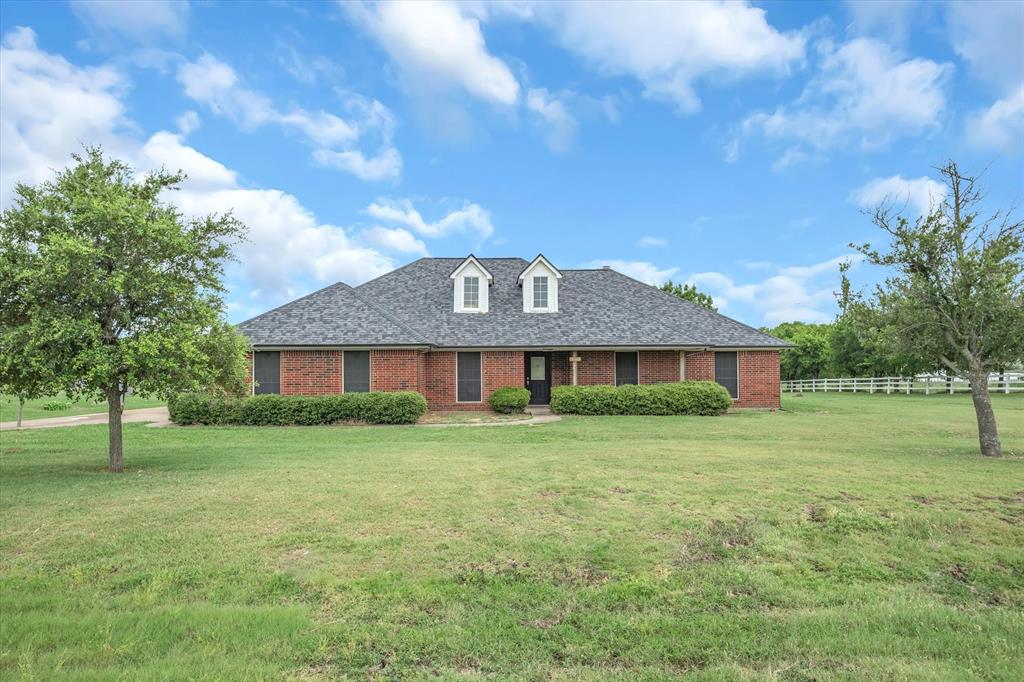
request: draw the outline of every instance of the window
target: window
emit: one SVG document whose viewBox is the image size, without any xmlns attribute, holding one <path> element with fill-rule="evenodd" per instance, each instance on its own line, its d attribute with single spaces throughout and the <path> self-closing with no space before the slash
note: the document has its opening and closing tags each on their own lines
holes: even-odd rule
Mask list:
<svg viewBox="0 0 1024 682">
<path fill-rule="evenodd" d="M 616 377 L 616 385 L 633 384 L 638 384 L 638 352 L 617 352 L 615 355 Z"/>
<path fill-rule="evenodd" d="M 253 353 L 254 362 L 253 373 L 255 383 L 254 394 L 280 394 L 280 351 L 264 351 Z"/>
<path fill-rule="evenodd" d="M 456 373 L 457 381 L 457 402 L 480 402 L 482 398 L 481 375 L 481 352 L 457 352 L 457 359 Z"/>
<path fill-rule="evenodd" d="M 345 351 L 343 358 L 344 363 L 343 370 L 343 393 L 370 392 L 370 351 Z"/>
<path fill-rule="evenodd" d="M 464 308 L 470 308 L 474 309 L 479 308 L 479 277 L 467 277 L 464 278 L 463 305 Z"/>
<path fill-rule="evenodd" d="M 738 399 L 738 354 L 735 352 L 715 352 L 715 380 L 729 391 L 730 396 L 734 399 Z"/>
<path fill-rule="evenodd" d="M 548 308 L 548 278 L 543 276 L 533 277 L 533 308 Z"/>
</svg>

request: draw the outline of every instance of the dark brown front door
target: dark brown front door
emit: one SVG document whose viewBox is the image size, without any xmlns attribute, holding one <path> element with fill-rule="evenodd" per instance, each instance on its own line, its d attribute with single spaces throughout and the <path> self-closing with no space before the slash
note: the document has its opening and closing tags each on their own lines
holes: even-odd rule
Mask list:
<svg viewBox="0 0 1024 682">
<path fill-rule="evenodd" d="M 530 404 L 537 405 L 546 405 L 550 402 L 551 380 L 551 353 L 542 353 L 528 352 L 524 354 L 525 368 L 525 386 L 531 393 Z"/>
</svg>

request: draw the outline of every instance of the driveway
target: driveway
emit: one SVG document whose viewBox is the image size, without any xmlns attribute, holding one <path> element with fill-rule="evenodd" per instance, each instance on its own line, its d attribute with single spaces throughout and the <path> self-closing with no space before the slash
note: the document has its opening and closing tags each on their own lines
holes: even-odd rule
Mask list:
<svg viewBox="0 0 1024 682">
<path fill-rule="evenodd" d="M 108 413 L 100 413 L 72 416 L 24 420 L 20 429 L 54 428 L 59 427 L 85 425 L 106 424 L 108 420 Z M 121 421 L 125 423 L 136 422 L 149 422 L 151 426 L 166 426 L 170 424 L 168 412 L 166 407 L 155 407 L 151 408 L 124 410 Z M 0 430 L 17 430 L 16 421 L 0 423 Z"/>
</svg>

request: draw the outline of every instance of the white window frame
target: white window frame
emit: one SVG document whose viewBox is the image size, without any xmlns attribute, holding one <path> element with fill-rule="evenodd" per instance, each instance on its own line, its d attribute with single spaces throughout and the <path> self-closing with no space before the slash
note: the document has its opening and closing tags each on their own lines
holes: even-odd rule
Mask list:
<svg viewBox="0 0 1024 682">
<path fill-rule="evenodd" d="M 538 310 L 547 310 L 550 306 L 550 278 L 545 275 L 532 276 L 533 309 Z M 543 305 L 538 305 L 538 283 L 543 283 Z"/>
<path fill-rule="evenodd" d="M 455 381 L 454 385 L 455 399 L 455 404 L 482 404 L 484 401 L 484 376 L 482 364 L 483 364 L 483 351 L 455 351 Z M 459 360 L 458 355 L 461 353 L 470 353 L 474 352 L 478 354 L 480 369 L 479 368 L 480 384 L 480 400 L 474 401 L 460 401 L 458 395 L 458 389 L 459 383 L 458 374 Z"/>
<path fill-rule="evenodd" d="M 462 307 L 467 310 L 475 311 L 480 309 L 481 305 L 480 301 L 481 297 L 480 288 L 480 277 L 475 275 L 467 275 L 462 278 L 463 287 L 462 296 Z M 468 289 L 471 282 L 475 283 L 475 294 L 476 300 L 474 305 L 469 305 L 468 300 Z"/>
<path fill-rule="evenodd" d="M 620 385 L 618 382 L 617 354 L 622 353 L 627 353 L 630 351 L 613 351 L 614 381 L 614 386 L 618 387 Z M 637 367 L 637 385 L 640 385 L 640 374 L 639 351 L 634 351 L 637 359 L 636 367 Z"/>
</svg>

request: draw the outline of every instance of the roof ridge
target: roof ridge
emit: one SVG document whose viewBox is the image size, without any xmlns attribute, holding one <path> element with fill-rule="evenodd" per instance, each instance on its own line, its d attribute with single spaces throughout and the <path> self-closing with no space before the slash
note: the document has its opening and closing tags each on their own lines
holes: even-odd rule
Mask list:
<svg viewBox="0 0 1024 682">
<path fill-rule="evenodd" d="M 342 286 L 354 290 L 351 286 L 341 281 L 338 281 L 316 290 L 296 299 L 289 301 L 234 325 L 237 327 L 253 322 L 284 308 L 291 306 L 335 287 Z"/>
<path fill-rule="evenodd" d="M 409 325 L 378 306 L 362 297 L 353 287 L 352 292 L 358 300 L 379 313 L 383 316 L 420 339 L 427 345 L 434 345 L 424 334 Z"/>
</svg>

